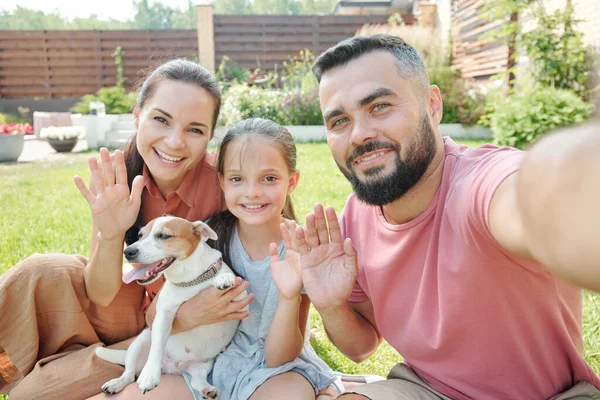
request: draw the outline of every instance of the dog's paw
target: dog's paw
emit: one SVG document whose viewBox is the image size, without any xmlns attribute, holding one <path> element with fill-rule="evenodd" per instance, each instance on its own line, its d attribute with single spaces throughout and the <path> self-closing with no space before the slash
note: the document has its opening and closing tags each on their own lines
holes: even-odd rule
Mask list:
<svg viewBox="0 0 600 400">
<path fill-rule="evenodd" d="M 113 379 L 105 383 L 101 388 L 102 392 L 106 394 L 111 395 L 117 393 L 121 391 L 128 385 L 133 382 L 134 382 L 135 378 L 124 373 L 121 377 Z"/>
<path fill-rule="evenodd" d="M 144 394 L 159 385 L 161 376 L 161 370 L 159 365 L 158 368 L 146 364 L 139 376 L 137 380 L 139 390 Z"/>
<path fill-rule="evenodd" d="M 235 277 L 233 274 L 229 273 L 225 273 L 217 276 L 215 278 L 213 283 L 216 288 L 220 290 L 224 290 L 230 288 L 235 282 Z"/>
<path fill-rule="evenodd" d="M 207 386 L 201 390 L 201 393 L 204 399 L 217 399 L 219 390 L 216 387 L 209 385 Z"/>
</svg>

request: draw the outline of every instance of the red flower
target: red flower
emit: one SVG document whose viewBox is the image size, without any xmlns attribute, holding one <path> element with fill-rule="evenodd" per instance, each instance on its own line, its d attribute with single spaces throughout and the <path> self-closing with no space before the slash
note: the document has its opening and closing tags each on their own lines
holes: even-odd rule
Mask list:
<svg viewBox="0 0 600 400">
<path fill-rule="evenodd" d="M 9 124 L 0 124 L 0 134 L 7 134 L 11 135 L 24 134 L 33 134 L 33 128 L 31 124 L 27 123 L 13 123 Z"/>
</svg>

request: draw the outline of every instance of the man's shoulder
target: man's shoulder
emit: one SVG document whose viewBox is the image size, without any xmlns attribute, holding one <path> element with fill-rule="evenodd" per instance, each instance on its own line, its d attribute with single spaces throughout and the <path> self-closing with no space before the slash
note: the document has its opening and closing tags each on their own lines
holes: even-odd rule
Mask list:
<svg viewBox="0 0 600 400">
<path fill-rule="evenodd" d="M 476 147 L 470 147 L 464 144 L 458 144 L 448 137 L 444 137 L 444 149 L 446 156 L 460 160 L 462 162 L 476 163 L 485 161 L 488 157 L 507 157 L 516 154 L 522 154 L 523 151 L 512 147 L 504 146 L 500 146 L 490 143 L 486 143 Z"/>
<path fill-rule="evenodd" d="M 502 169 L 505 164 L 519 163 L 525 153 L 521 150 L 505 146 L 498 146 L 490 143 L 475 147 L 471 147 L 457 144 L 449 138 L 445 138 L 445 168 L 449 168 L 451 173 L 445 174 L 448 179 L 454 183 L 458 180 L 467 179 L 471 180 L 473 173 L 477 175 L 489 170 Z"/>
</svg>

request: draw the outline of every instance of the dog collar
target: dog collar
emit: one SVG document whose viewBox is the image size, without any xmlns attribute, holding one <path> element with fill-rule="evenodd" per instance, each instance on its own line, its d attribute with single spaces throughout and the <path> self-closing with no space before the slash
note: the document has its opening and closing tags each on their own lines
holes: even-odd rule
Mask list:
<svg viewBox="0 0 600 400">
<path fill-rule="evenodd" d="M 190 281 L 178 283 L 171 282 L 176 286 L 181 287 L 189 287 L 197 285 L 215 277 L 219 271 L 222 265 L 222 258 L 220 258 L 212 264 L 206 271 L 201 274 L 196 278 Z"/>
</svg>

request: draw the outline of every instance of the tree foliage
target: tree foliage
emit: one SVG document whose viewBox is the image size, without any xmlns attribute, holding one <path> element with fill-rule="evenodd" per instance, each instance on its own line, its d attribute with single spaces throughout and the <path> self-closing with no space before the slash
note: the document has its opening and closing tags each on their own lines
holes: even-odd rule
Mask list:
<svg viewBox="0 0 600 400">
<path fill-rule="evenodd" d="M 579 94 L 584 94 L 591 69 L 591 50 L 583 43 L 583 34 L 576 29 L 579 21 L 575 19 L 573 6 L 568 2 L 566 9 L 558 9 L 549 15 L 543 0 L 497 0 L 487 3 L 483 8 L 482 13 L 483 18 L 492 21 L 503 19 L 507 20 L 500 27 L 487 33 L 483 37 L 489 40 L 500 40 L 509 46 L 509 64 L 507 69 L 509 88 L 512 89 L 517 69 L 515 63 L 521 55 L 526 55 L 529 61 L 528 70 L 536 84 L 545 87 L 553 87 L 572 90 Z M 525 30 L 523 21 L 527 21 L 533 27 Z"/>
<path fill-rule="evenodd" d="M 75 18 L 71 21 L 57 12 L 45 13 L 41 11 L 31 9 L 24 7 L 18 6 L 12 11 L 4 10 L 0 10 L 0 29 L 21 30 L 61 30 L 70 29 L 74 30 L 89 29 L 134 29 L 133 21 L 122 21 L 113 19 L 105 20 L 99 20 L 95 14 L 87 18 Z"/>
<path fill-rule="evenodd" d="M 531 71 L 536 82 L 544 86 L 555 87 L 561 89 L 568 89 L 580 94 L 584 94 L 591 69 L 591 50 L 583 43 L 583 34 L 575 29 L 577 21 L 574 17 L 573 5 L 568 5 L 565 10 L 556 10 L 553 14 L 548 14 L 542 9 L 536 9 L 537 27 L 527 32 L 523 33 L 521 42 L 525 53 L 528 57 Z"/>
<path fill-rule="evenodd" d="M 58 11 L 46 13 L 18 5 L 13 11 L 0 10 L 0 29 L 23 30 L 85 30 L 132 29 L 195 29 L 196 25 L 195 4 L 190 0 L 186 9 L 173 8 L 162 2 L 151 2 L 147 0 L 132 0 L 134 7 L 134 16 L 132 20 L 123 21 L 115 19 L 101 20 L 95 15 L 84 18 L 75 18 L 71 20 L 62 15 Z M 338 0 L 215 0 L 213 4 L 215 14 L 263 14 L 268 15 L 331 14 Z"/>
<path fill-rule="evenodd" d="M 338 2 L 337 0 L 214 0 L 215 14 L 247 14 L 270 15 L 288 15 L 311 14 L 331 14 Z"/>
</svg>

